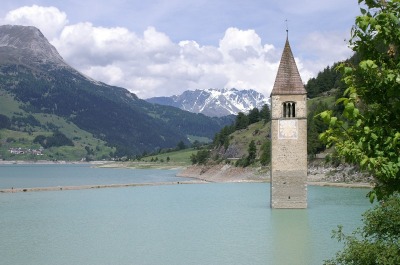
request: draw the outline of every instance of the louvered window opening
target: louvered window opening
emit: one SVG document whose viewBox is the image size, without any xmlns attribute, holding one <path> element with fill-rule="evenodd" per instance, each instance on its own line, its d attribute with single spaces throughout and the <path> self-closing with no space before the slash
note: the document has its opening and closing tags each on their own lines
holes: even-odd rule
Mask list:
<svg viewBox="0 0 400 265">
<path fill-rule="evenodd" d="M 283 105 L 283 117 L 286 118 L 291 118 L 296 117 L 296 103 L 294 102 L 284 102 Z"/>
</svg>

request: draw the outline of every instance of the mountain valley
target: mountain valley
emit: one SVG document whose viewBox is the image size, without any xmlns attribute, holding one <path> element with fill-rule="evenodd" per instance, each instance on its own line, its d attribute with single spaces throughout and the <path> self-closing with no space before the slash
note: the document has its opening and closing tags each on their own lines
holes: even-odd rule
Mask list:
<svg viewBox="0 0 400 265">
<path fill-rule="evenodd" d="M 1 120 L 6 121 L 1 126 L 0 135 L 3 147 L 9 148 L 18 146 L 7 141 L 5 135 L 12 134 L 6 130 L 34 135 L 39 133 L 51 134 L 59 131 L 68 136 L 68 132 L 64 127 L 40 118 L 45 116 L 63 120 L 67 124 L 73 124 L 78 129 L 108 147 L 111 154 L 106 154 L 107 158 L 111 157 L 134 156 L 167 148 L 174 148 L 181 141 L 188 145 L 191 139 L 206 139 L 211 140 L 216 132 L 233 121 L 233 117 L 210 118 L 202 114 L 196 114 L 173 107 L 149 103 L 123 88 L 108 85 L 86 77 L 68 65 L 38 29 L 34 27 L 4 25 L 0 27 L 0 94 L 3 101 L 9 101 L 8 105 L 3 103 L 0 109 Z M 99 158 L 95 148 L 87 145 L 84 150 L 95 157 Z M 74 145 L 78 145 L 78 136 L 69 135 Z M 69 155 L 64 156 L 77 158 L 82 155 Z M 70 152 L 74 153 L 74 148 Z"/>
</svg>

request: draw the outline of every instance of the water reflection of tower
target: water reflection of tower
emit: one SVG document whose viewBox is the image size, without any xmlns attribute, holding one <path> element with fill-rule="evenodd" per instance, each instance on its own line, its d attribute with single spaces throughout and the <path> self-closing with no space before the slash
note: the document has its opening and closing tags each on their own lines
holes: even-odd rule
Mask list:
<svg viewBox="0 0 400 265">
<path fill-rule="evenodd" d="M 294 210 L 283 209 L 279 210 L 275 210 L 271 212 L 271 222 L 273 233 L 272 237 L 273 241 L 272 247 L 273 247 L 273 264 L 285 264 L 308 265 L 313 263 L 312 256 L 311 231 L 308 218 L 308 210 Z"/>
</svg>

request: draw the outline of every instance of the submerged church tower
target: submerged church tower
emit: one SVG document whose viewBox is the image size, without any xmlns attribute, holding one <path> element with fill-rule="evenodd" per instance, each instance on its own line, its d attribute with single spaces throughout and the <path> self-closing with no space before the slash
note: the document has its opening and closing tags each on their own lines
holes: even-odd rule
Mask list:
<svg viewBox="0 0 400 265">
<path fill-rule="evenodd" d="M 297 67 L 287 37 L 271 96 L 271 167 L 271 208 L 307 208 L 307 102 L 306 91 L 303 84 Z"/>
</svg>

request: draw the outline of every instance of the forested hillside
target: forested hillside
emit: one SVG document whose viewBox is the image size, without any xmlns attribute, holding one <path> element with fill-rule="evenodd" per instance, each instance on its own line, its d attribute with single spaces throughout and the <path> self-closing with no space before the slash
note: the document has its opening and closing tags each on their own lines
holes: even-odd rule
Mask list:
<svg viewBox="0 0 400 265">
<path fill-rule="evenodd" d="M 192 160 L 193 163 L 206 163 L 212 161 L 220 161 L 230 162 L 234 161 L 237 166 L 248 166 L 252 164 L 268 165 L 270 161 L 270 111 L 268 105 L 265 105 L 262 110 L 254 109 L 247 115 L 243 113 L 238 114 L 235 121 L 232 125 L 224 127 L 220 132 L 215 135 L 211 151 L 201 150 L 197 155 L 193 155 Z M 309 98 L 307 102 L 308 111 L 307 122 L 307 150 L 309 158 L 312 159 L 319 153 L 324 151 L 326 147 L 324 143 L 319 139 L 319 135 L 327 129 L 327 125 L 318 116 L 318 114 L 328 109 L 335 109 L 335 99 L 343 93 L 344 86 L 341 80 L 342 75 L 336 70 L 337 62 L 332 67 L 328 66 L 317 75 L 317 77 L 310 79 L 306 85 Z M 350 60 L 357 60 L 355 55 Z"/>
<path fill-rule="evenodd" d="M 24 110 L 28 113 L 41 113 L 52 114 L 62 117 L 75 124 L 80 128 L 91 133 L 97 138 L 106 142 L 111 146 L 117 147 L 115 156 L 133 155 L 158 149 L 175 147 L 178 142 L 183 141 L 189 145 L 188 135 L 210 138 L 223 126 L 231 123 L 232 118 L 210 118 L 200 114 L 194 114 L 175 108 L 151 104 L 139 99 L 134 95 L 121 88 L 100 86 L 83 80 L 79 82 L 70 82 L 77 77 L 65 70 L 59 70 L 51 74 L 54 76 L 37 76 L 29 70 L 21 66 L 2 66 L 0 70 L 0 88 L 3 92 L 14 95 L 15 100 L 20 101 L 23 105 Z M 35 126 L 36 122 L 28 116 L 19 117 L 13 113 L 9 113 L 9 120 L 15 123 L 18 119 Z"/>
<path fill-rule="evenodd" d="M 4 107 L 0 109 L 0 113 L 6 117 L 11 124 L 8 130 L 18 130 L 19 126 L 15 126 L 19 119 L 26 123 L 30 124 L 31 133 L 37 132 L 39 127 L 45 127 L 51 134 L 59 135 L 56 127 L 52 128 L 44 124 L 38 125 L 34 118 L 45 115 L 54 115 L 86 132 L 115 150 L 112 155 L 118 157 L 139 155 L 145 152 L 152 152 L 159 149 L 175 147 L 180 141 L 189 144 L 189 139 L 194 137 L 210 139 L 224 126 L 231 123 L 233 117 L 215 118 L 210 118 L 200 114 L 195 114 L 175 108 L 152 104 L 140 99 L 134 94 L 123 88 L 111 86 L 91 79 L 81 74 L 64 62 L 55 49 L 44 37 L 39 30 L 33 27 L 15 26 L 0 26 L 0 37 L 3 42 L 0 48 L 0 94 L 7 96 L 17 107 L 10 111 Z M 18 143 L 12 144 L 8 143 L 9 147 L 17 147 Z"/>
<path fill-rule="evenodd" d="M 324 69 L 318 73 L 316 77 L 309 80 L 305 86 L 307 93 L 308 98 L 314 98 L 323 95 L 337 95 L 337 91 L 341 95 L 345 88 L 345 85 L 342 80 L 342 76 L 341 72 L 337 68 L 340 62 L 333 64 L 332 66 L 328 66 Z M 345 63 L 353 64 L 353 65 L 358 63 L 359 59 L 355 53 L 351 58 L 345 61 Z"/>
</svg>

